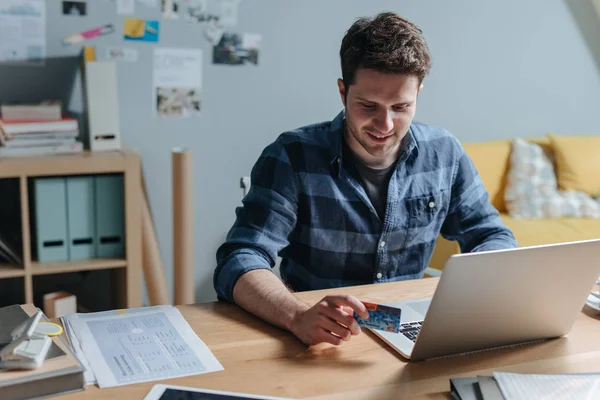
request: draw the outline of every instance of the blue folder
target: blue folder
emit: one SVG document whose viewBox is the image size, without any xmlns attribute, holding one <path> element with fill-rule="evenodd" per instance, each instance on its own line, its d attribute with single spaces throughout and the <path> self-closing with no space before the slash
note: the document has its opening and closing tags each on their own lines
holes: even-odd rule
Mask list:
<svg viewBox="0 0 600 400">
<path fill-rule="evenodd" d="M 100 258 L 123 258 L 125 253 L 124 220 L 124 183 L 122 174 L 107 174 L 95 176 L 95 194 L 96 200 L 95 204 L 96 216 L 96 255 Z"/>
<path fill-rule="evenodd" d="M 65 261 L 69 259 L 67 240 L 67 213 L 66 190 L 66 179 L 63 177 L 55 177 L 51 178 L 36 178 L 33 182 L 35 205 L 35 243 L 38 261 L 43 262 Z"/>
<path fill-rule="evenodd" d="M 71 260 L 90 259 L 96 257 L 95 234 L 96 234 L 95 207 L 95 185 L 93 176 L 71 176 L 66 178 L 67 192 L 68 216 L 68 247 Z"/>
</svg>

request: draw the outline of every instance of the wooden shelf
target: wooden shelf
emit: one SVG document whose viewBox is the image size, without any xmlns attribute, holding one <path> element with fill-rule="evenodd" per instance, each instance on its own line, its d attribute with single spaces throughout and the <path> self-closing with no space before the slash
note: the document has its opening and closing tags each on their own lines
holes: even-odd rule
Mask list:
<svg viewBox="0 0 600 400">
<path fill-rule="evenodd" d="M 121 259 L 93 259 L 91 260 L 83 260 L 60 262 L 46 263 L 32 262 L 31 269 L 32 275 L 38 275 L 53 274 L 73 272 L 93 270 L 124 268 L 127 267 L 127 260 Z"/>
<path fill-rule="evenodd" d="M 128 149 L 111 151 L 93 152 L 86 151 L 79 154 L 21 157 L 0 158 L 0 179 L 8 178 L 19 179 L 19 192 L 12 195 L 20 197 L 21 242 L 23 247 L 19 251 L 23 259 L 23 267 L 0 265 L 0 278 L 23 277 L 25 303 L 33 303 L 37 284 L 44 279 L 33 281 L 34 276 L 93 270 L 114 270 L 112 278 L 115 289 L 113 294 L 116 306 L 120 308 L 133 308 L 141 306 L 142 294 L 142 234 L 141 207 L 142 199 L 140 161 L 137 151 Z M 32 205 L 29 200 L 31 195 L 29 186 L 32 179 L 45 176 L 69 176 L 107 174 L 122 173 L 123 179 L 125 246 L 123 259 L 97 259 L 66 262 L 42 263 L 32 260 L 32 240 L 35 236 L 30 219 Z"/>
<path fill-rule="evenodd" d="M 81 153 L 60 155 L 49 155 L 33 157 L 10 157 L 0 158 L 0 178 L 27 176 L 47 176 L 77 174 L 92 174 L 122 172 L 127 168 L 127 158 L 136 155 L 134 151 L 125 149 L 121 150 L 98 152 L 93 152 L 85 151 Z"/>
<path fill-rule="evenodd" d="M 25 276 L 25 272 L 24 268 L 16 266 L 8 265 L 4 265 L 0 264 L 0 278 L 4 278 L 23 277 Z"/>
</svg>

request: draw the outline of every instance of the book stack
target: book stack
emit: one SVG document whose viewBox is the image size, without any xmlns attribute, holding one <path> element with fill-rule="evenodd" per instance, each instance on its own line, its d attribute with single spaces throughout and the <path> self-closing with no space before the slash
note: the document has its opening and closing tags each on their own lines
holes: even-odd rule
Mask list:
<svg viewBox="0 0 600 400">
<path fill-rule="evenodd" d="M 7 157 L 41 155 L 78 153 L 83 151 L 83 144 L 77 140 L 79 133 L 78 123 L 76 119 L 63 116 L 60 102 L 45 102 L 38 104 L 24 104 L 0 105 L 0 157 Z"/>
</svg>

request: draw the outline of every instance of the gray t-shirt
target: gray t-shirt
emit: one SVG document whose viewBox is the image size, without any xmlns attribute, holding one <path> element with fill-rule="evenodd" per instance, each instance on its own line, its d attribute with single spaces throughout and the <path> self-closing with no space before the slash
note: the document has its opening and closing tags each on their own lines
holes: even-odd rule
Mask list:
<svg viewBox="0 0 600 400">
<path fill-rule="evenodd" d="M 344 140 L 343 151 L 343 157 L 350 160 L 356 171 L 358 173 L 359 181 L 365 190 L 381 221 L 383 221 L 385 217 L 386 206 L 389 181 L 396 167 L 396 162 L 384 169 L 377 169 L 365 166 L 354 154 Z"/>
</svg>

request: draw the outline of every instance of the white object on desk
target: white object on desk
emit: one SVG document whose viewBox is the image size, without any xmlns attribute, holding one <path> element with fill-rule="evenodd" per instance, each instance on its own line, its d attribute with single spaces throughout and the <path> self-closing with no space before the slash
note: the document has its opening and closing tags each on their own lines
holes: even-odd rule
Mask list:
<svg viewBox="0 0 600 400">
<path fill-rule="evenodd" d="M 194 332 L 178 310 L 171 306 L 150 307 L 85 314 L 77 314 L 77 318 L 70 318 L 69 323 L 75 334 L 100 388 L 110 387 L 201 374 L 223 370 L 222 366 L 208 348 Z"/>
<path fill-rule="evenodd" d="M 41 334 L 36 334 L 35 331 L 39 321 L 43 313 L 39 310 L 36 314 L 17 327 L 12 332 L 12 342 L 1 349 L 0 354 L 0 369 L 35 369 L 40 367 L 44 361 L 49 350 L 52 342 L 48 336 Z"/>
<path fill-rule="evenodd" d="M 568 400 L 589 399 L 600 399 L 600 374 L 571 374 L 553 375 L 525 374 L 494 372 L 494 376 L 506 400 L 517 400 L 558 399 Z"/>
</svg>

